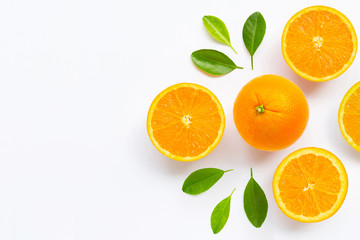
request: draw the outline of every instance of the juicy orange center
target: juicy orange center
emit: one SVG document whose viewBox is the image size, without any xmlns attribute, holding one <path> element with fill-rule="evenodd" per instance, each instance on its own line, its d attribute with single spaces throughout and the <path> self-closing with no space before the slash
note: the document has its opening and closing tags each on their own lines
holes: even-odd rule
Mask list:
<svg viewBox="0 0 360 240">
<path fill-rule="evenodd" d="M 346 63 L 348 63 L 352 55 L 354 49 L 351 32 L 345 22 L 337 15 L 329 11 L 323 10 L 312 10 L 301 15 L 290 24 L 286 38 L 286 46 L 285 50 L 291 62 L 301 71 L 313 77 L 317 77 L 319 78 L 329 76 L 336 73 L 342 69 Z"/>
<path fill-rule="evenodd" d="M 319 36 L 317 36 L 313 38 L 314 46 L 316 50 L 320 51 L 321 45 L 322 47 L 323 39 L 323 38 Z"/>
<path fill-rule="evenodd" d="M 186 128 L 189 128 L 191 124 L 191 116 L 189 115 L 184 115 L 181 120 L 184 124 Z"/>
<path fill-rule="evenodd" d="M 330 160 L 324 157 L 313 154 L 306 154 L 290 161 L 285 167 L 279 182 L 280 197 L 288 210 L 297 215 L 302 215 L 308 217 L 312 217 L 317 216 L 321 213 L 328 211 L 333 207 L 337 200 L 341 187 L 340 175 L 337 169 Z"/>
<path fill-rule="evenodd" d="M 222 119 L 216 104 L 209 94 L 201 90 L 188 87 L 182 87 L 173 90 L 165 94 L 159 101 L 153 113 L 151 124 L 153 131 L 153 136 L 162 148 L 177 156 L 185 157 L 189 156 L 192 157 L 197 156 L 207 150 L 209 146 L 213 144 L 216 138 L 218 137 Z"/>
</svg>

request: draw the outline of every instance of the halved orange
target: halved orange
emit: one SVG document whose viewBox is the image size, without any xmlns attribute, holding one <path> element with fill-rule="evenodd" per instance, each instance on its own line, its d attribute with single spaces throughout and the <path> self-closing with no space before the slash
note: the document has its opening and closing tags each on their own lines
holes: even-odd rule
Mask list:
<svg viewBox="0 0 360 240">
<path fill-rule="evenodd" d="M 211 91 L 204 87 L 193 83 L 181 83 L 169 87 L 161 92 L 153 101 L 148 112 L 147 124 L 147 128 L 150 139 L 156 148 L 164 155 L 175 160 L 184 161 L 193 161 L 202 158 L 211 152 L 217 145 L 220 141 L 224 132 L 225 124 L 225 117 L 223 109 L 218 99 Z"/>
<path fill-rule="evenodd" d="M 316 222 L 324 220 L 336 213 L 341 206 L 346 196 L 348 185 L 348 181 L 347 174 L 343 165 L 337 157 L 329 151 L 319 148 L 310 147 L 297 150 L 289 155 L 281 162 L 276 171 L 273 180 L 273 193 L 277 204 L 284 214 L 295 220 L 303 222 Z"/>
<path fill-rule="evenodd" d="M 357 37 L 353 26 L 347 17 L 340 12 L 332 8 L 324 6 L 313 6 L 304 9 L 295 14 L 288 22 L 284 29 L 282 37 L 282 52 L 285 60 L 292 70 L 300 76 L 308 80 L 315 81 L 326 81 L 336 78 L 347 70 L 354 60 L 357 52 Z"/>
<path fill-rule="evenodd" d="M 340 105 L 338 116 L 338 120 L 340 129 L 343 136 L 346 140 L 352 147 L 358 151 L 360 151 L 360 81 L 350 88 L 344 97 Z"/>
</svg>

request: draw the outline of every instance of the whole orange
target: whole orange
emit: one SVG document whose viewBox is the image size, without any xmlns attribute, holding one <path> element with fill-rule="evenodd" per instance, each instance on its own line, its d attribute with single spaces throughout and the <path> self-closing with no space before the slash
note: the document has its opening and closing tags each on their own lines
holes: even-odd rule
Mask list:
<svg viewBox="0 0 360 240">
<path fill-rule="evenodd" d="M 240 134 L 245 141 L 252 146 L 260 150 L 271 151 L 275 151 L 283 149 L 291 145 L 301 136 L 305 129 L 309 118 L 309 109 L 307 101 L 301 89 L 295 84 L 283 77 L 275 75 L 263 75 L 252 80 L 243 87 L 236 98 L 233 111 L 234 119 L 237 128 Z"/>
</svg>

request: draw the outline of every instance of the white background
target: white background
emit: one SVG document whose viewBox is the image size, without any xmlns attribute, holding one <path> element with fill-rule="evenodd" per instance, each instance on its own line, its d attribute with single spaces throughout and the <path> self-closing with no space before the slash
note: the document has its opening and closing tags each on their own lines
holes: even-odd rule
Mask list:
<svg viewBox="0 0 360 240">
<path fill-rule="evenodd" d="M 173 240 L 194 239 L 359 239 L 360 193 L 360 153 L 352 149 L 343 138 L 338 128 L 337 111 L 342 98 L 348 89 L 360 79 L 359 55 L 352 66 L 340 77 L 329 82 L 315 83 L 300 78 L 291 71 L 282 57 L 280 42 L 282 31 L 288 19 L 296 12 L 307 6 L 322 4 L 335 7 L 349 17 L 360 35 L 359 0 L 323 1 L 256 0 L 250 1 L 230 0 L 172 1 L 168 0 L 136 1 L 112 0 L 64 0 L 60 1 L 38 0 L 2 0 L 0 7 L 0 240 L 12 240 L 145 239 Z M 174 161 L 163 156 L 151 144 L 146 131 L 146 115 L 152 100 L 160 91 L 178 82 L 191 82 L 203 85 L 215 93 L 221 102 L 226 113 L 226 129 L 221 142 L 213 152 L 199 161 L 187 163 Z M 302 137 L 288 149 L 272 153 L 256 150 L 245 143 L 235 129 L 232 113 L 233 102 L 240 88 L 254 77 L 268 73 L 281 75 L 296 83 L 305 92 L 310 108 L 309 123 Z M 349 186 L 347 198 L 338 213 L 328 220 L 313 224 L 300 223 L 290 219 L 281 212 L 274 201 L 271 184 L 274 171 L 281 160 L 294 150 L 309 146 L 321 147 L 331 151 L 343 161 L 349 176 Z M 250 175 L 250 167 L 253 167 L 255 178 L 265 191 L 269 204 L 268 218 L 260 229 L 254 228 L 247 219 L 242 206 L 243 191 Z M 225 53 L 245 69 L 234 71 L 222 77 L 211 77 L 198 70 L 190 60 L 191 52 L 202 48 L 213 48 Z M 203 167 L 215 167 L 236 170 L 226 174 L 210 191 L 195 197 L 184 194 L 180 189 L 188 173 Z M 247 17 L 255 11 L 260 11 L 266 19 L 267 31 L 263 42 L 255 54 L 254 71 L 250 71 L 250 58 L 242 42 L 242 27 Z M 237 55 L 228 47 L 213 40 L 206 31 L 201 20 L 203 15 L 216 15 L 226 23 Z M 230 217 L 223 231 L 213 236 L 210 226 L 211 211 L 218 202 L 230 194 L 234 187 L 238 188 L 233 195 Z"/>
</svg>

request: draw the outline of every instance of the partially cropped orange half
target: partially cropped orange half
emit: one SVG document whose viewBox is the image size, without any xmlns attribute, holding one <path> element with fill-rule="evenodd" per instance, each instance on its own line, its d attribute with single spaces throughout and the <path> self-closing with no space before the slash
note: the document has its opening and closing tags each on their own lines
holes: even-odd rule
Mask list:
<svg viewBox="0 0 360 240">
<path fill-rule="evenodd" d="M 303 222 L 318 222 L 327 219 L 337 212 L 345 199 L 348 187 L 348 181 L 347 174 L 343 165 L 339 159 L 332 153 L 324 149 L 311 147 L 298 150 L 292 153 L 281 162 L 276 171 L 273 180 L 273 190 L 275 201 L 284 214 L 295 220 Z"/>
<path fill-rule="evenodd" d="M 295 14 L 288 22 L 284 29 L 282 37 L 282 51 L 285 60 L 292 70 L 300 76 L 308 80 L 315 81 L 327 81 L 336 78 L 347 70 L 354 60 L 356 55 L 358 42 L 354 27 L 346 16 L 340 12 L 332 8 L 324 6 L 313 6 L 304 9 Z"/>
<path fill-rule="evenodd" d="M 348 90 L 343 99 L 340 106 L 338 114 L 338 120 L 340 129 L 342 134 L 345 139 L 352 147 L 358 151 L 360 151 L 360 82 L 358 82 Z"/>
<path fill-rule="evenodd" d="M 224 132 L 225 124 L 225 117 L 223 109 L 218 99 L 211 91 L 204 87 L 193 83 L 181 83 L 169 87 L 161 92 L 153 101 L 148 112 L 147 124 L 147 128 L 150 139 L 156 148 L 164 155 L 172 159 L 182 161 L 193 161 L 202 158 L 211 152 L 217 145 L 220 141 Z"/>
</svg>

